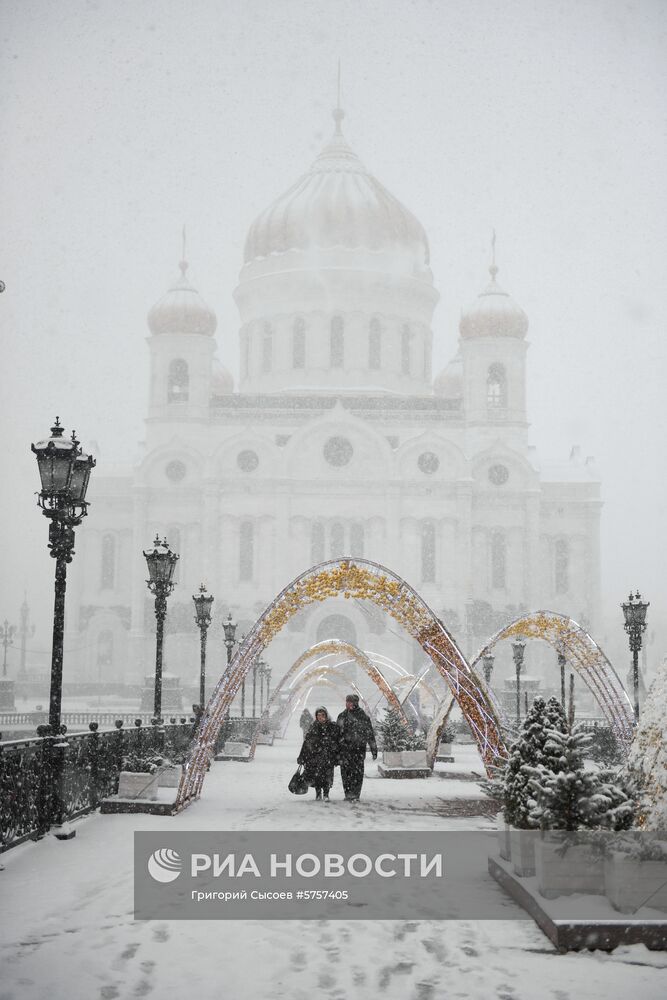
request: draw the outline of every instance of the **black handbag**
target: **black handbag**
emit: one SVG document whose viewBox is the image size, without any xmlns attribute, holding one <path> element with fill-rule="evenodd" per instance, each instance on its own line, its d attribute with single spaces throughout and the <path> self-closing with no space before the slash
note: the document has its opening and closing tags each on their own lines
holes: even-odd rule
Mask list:
<svg viewBox="0 0 667 1000">
<path fill-rule="evenodd" d="M 290 780 L 288 787 L 290 792 L 297 795 L 302 795 L 308 793 L 309 785 L 304 776 L 302 764 L 299 767 Z"/>
</svg>

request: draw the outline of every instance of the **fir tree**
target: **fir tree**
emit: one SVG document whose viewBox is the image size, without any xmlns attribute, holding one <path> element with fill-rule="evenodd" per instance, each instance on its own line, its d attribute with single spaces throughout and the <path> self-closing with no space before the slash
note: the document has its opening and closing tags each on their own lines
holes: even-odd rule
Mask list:
<svg viewBox="0 0 667 1000">
<path fill-rule="evenodd" d="M 569 727 L 567 716 L 561 705 L 560 701 L 555 697 L 550 697 L 546 705 L 545 716 L 545 724 L 548 728 L 552 728 L 564 733 L 568 731 Z"/>
<path fill-rule="evenodd" d="M 529 818 L 543 829 L 574 831 L 583 828 L 625 829 L 631 824 L 634 811 L 634 803 L 623 787 L 617 784 L 611 772 L 598 772 L 586 769 L 584 756 L 591 737 L 576 725 L 570 732 L 561 732 L 556 729 L 550 729 L 542 764 L 536 768 L 529 784 L 536 802 Z"/>
<path fill-rule="evenodd" d="M 537 825 L 530 815 L 535 805 L 533 791 L 531 784 L 537 768 L 542 764 L 545 746 L 551 731 L 546 726 L 546 706 L 543 698 L 537 697 L 534 702 L 525 719 L 519 736 L 510 749 L 510 756 L 504 771 L 503 782 L 504 814 L 506 822 L 520 829 L 527 829 Z"/>
<path fill-rule="evenodd" d="M 383 750 L 391 752 L 399 752 L 412 749 L 412 733 L 404 723 L 395 707 L 387 710 L 383 720 L 378 727 L 378 732 Z"/>
</svg>

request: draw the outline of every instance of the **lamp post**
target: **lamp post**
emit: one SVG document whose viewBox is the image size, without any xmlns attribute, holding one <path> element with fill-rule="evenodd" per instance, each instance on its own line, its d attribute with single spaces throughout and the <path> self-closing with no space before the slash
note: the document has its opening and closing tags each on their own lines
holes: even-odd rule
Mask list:
<svg viewBox="0 0 667 1000">
<path fill-rule="evenodd" d="M 557 658 L 560 671 L 561 697 L 561 704 L 563 711 L 565 711 L 566 701 L 566 690 L 565 671 L 567 662 L 564 647 L 560 642 L 557 648 Z"/>
<path fill-rule="evenodd" d="M 174 587 L 173 577 L 179 556 L 170 550 L 166 537 L 161 542 L 157 533 L 152 548 L 143 551 L 148 566 L 149 578 L 146 582 L 150 591 L 155 598 L 156 634 L 155 689 L 154 700 L 154 719 L 161 719 L 162 687 L 162 670 L 164 625 L 167 609 L 167 599 Z"/>
<path fill-rule="evenodd" d="M 193 595 L 193 600 L 195 607 L 195 616 L 194 620 L 200 631 L 200 687 L 199 702 L 202 713 L 206 703 L 205 691 L 207 631 L 212 619 L 211 608 L 214 599 L 213 595 L 207 595 L 205 585 L 201 583 L 198 595 Z"/>
<path fill-rule="evenodd" d="M 234 647 L 236 643 L 235 636 L 237 625 L 232 618 L 230 611 L 227 618 L 223 623 L 224 639 L 224 644 L 226 648 L 227 660 L 227 667 L 231 663 Z M 230 707 L 228 707 L 225 718 L 228 724 L 230 715 Z M 226 725 L 225 731 L 228 730 Z"/>
<path fill-rule="evenodd" d="M 494 653 L 488 652 L 483 654 L 482 659 L 483 671 L 487 688 L 490 684 L 491 677 L 495 660 Z"/>
<path fill-rule="evenodd" d="M 241 686 L 241 718 L 244 719 L 245 717 L 245 675 L 244 675 Z M 243 643 L 245 639 L 245 634 L 242 633 L 240 642 Z"/>
<path fill-rule="evenodd" d="M 30 612 L 25 594 L 24 599 L 20 609 L 20 623 L 19 634 L 21 639 L 20 650 L 20 664 L 18 674 L 18 679 L 24 679 L 26 674 L 26 645 L 27 639 L 32 637 L 35 632 L 35 626 L 28 625 Z"/>
<path fill-rule="evenodd" d="M 74 529 L 87 514 L 88 504 L 85 499 L 91 472 L 96 463 L 93 457 L 83 453 L 73 431 L 69 441 L 63 437 L 64 430 L 57 417 L 50 438 L 31 445 L 31 449 L 36 456 L 42 488 L 38 494 L 38 504 L 49 521 L 49 547 L 51 555 L 56 561 L 52 652 L 49 713 L 49 724 L 52 736 L 60 735 L 62 690 L 63 648 L 66 582 L 66 569 L 74 554 Z"/>
<path fill-rule="evenodd" d="M 642 645 L 642 635 L 646 628 L 646 613 L 650 602 L 642 602 L 640 594 L 637 590 L 634 596 L 630 593 L 628 601 L 621 604 L 625 619 L 624 628 L 629 638 L 629 645 L 633 659 L 633 668 L 634 704 L 635 719 L 638 723 L 639 717 L 639 655 Z"/>
<path fill-rule="evenodd" d="M 16 631 L 15 626 L 10 626 L 6 618 L 0 632 L 0 643 L 4 646 L 3 659 L 3 678 L 7 677 L 7 651 L 8 647 L 13 646 L 13 637 Z"/>
<path fill-rule="evenodd" d="M 262 662 L 255 659 L 252 665 L 252 718 L 256 718 L 256 684 L 258 671 L 260 670 L 260 663 Z"/>
<path fill-rule="evenodd" d="M 516 719 L 517 727 L 520 723 L 521 715 L 520 690 L 520 675 L 523 665 L 526 643 L 520 640 L 518 640 L 512 643 L 512 651 L 516 673 Z"/>
<path fill-rule="evenodd" d="M 267 663 L 262 659 L 260 659 L 259 664 L 260 690 L 260 714 L 262 714 L 264 710 L 265 701 L 264 685 L 266 681 L 268 690 L 268 677 L 270 672 Z M 267 695 L 266 700 L 268 703 L 268 697 Z"/>
</svg>

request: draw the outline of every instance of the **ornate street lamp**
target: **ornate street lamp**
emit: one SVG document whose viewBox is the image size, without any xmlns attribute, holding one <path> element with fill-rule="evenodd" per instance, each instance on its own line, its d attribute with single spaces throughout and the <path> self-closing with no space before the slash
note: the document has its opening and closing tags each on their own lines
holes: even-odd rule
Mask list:
<svg viewBox="0 0 667 1000">
<path fill-rule="evenodd" d="M 264 710 L 265 699 L 264 686 L 266 681 L 268 689 L 268 679 L 269 669 L 267 663 L 261 658 L 258 663 L 260 683 L 260 716 Z M 268 696 L 266 700 L 268 701 Z"/>
<path fill-rule="evenodd" d="M 234 647 L 236 643 L 235 636 L 237 625 L 232 618 L 231 612 L 229 612 L 227 618 L 223 623 L 224 637 L 224 643 L 226 647 L 227 655 L 227 665 L 229 665 L 231 661 Z"/>
<path fill-rule="evenodd" d="M 639 721 L 639 655 L 642 645 L 642 635 L 646 628 L 646 613 L 650 602 L 642 602 L 640 594 L 637 590 L 634 596 L 630 593 L 628 601 L 621 604 L 625 619 L 624 628 L 629 638 L 629 645 L 633 658 L 634 711 L 636 721 Z"/>
<path fill-rule="evenodd" d="M 3 661 L 3 678 L 7 678 L 7 653 L 8 647 L 13 646 L 13 637 L 16 632 L 16 628 L 5 619 L 4 623 L 0 631 L 0 643 L 4 646 Z"/>
<path fill-rule="evenodd" d="M 489 686 L 493 669 L 495 658 L 494 653 L 488 652 L 482 655 L 482 663 L 485 680 L 487 687 Z"/>
<path fill-rule="evenodd" d="M 73 431 L 69 441 L 63 437 L 64 430 L 57 417 L 50 438 L 31 445 L 31 449 L 36 456 L 42 488 L 38 494 L 38 504 L 49 521 L 49 538 L 48 547 L 56 563 L 49 715 L 49 725 L 53 736 L 60 735 L 62 686 L 64 620 L 67 564 L 71 562 L 74 554 L 74 529 L 87 514 L 88 504 L 85 499 L 91 472 L 96 463 L 93 457 L 83 453 Z"/>
<path fill-rule="evenodd" d="M 256 718 L 256 683 L 258 671 L 260 672 L 260 683 L 261 681 L 261 661 L 254 659 L 252 666 L 252 718 Z"/>
<path fill-rule="evenodd" d="M 244 719 L 245 717 L 245 674 L 241 686 L 241 718 Z M 243 643 L 245 639 L 245 634 L 242 634 L 240 642 Z"/>
<path fill-rule="evenodd" d="M 560 671 L 561 695 L 561 705 L 564 712 L 565 712 L 566 702 L 566 689 L 565 672 L 567 661 L 563 644 L 559 642 L 557 649 L 557 658 Z"/>
<path fill-rule="evenodd" d="M 203 712 L 206 702 L 205 695 L 206 653 L 207 631 L 212 619 L 211 608 L 214 599 L 213 595 L 207 595 L 205 585 L 201 583 L 198 595 L 193 595 L 193 600 L 195 607 L 195 616 L 194 620 L 200 631 L 200 707 Z"/>
<path fill-rule="evenodd" d="M 516 719 L 517 727 L 520 723 L 521 715 L 520 690 L 520 675 L 523 665 L 526 643 L 520 640 L 518 640 L 512 643 L 512 651 L 516 673 Z"/>
<path fill-rule="evenodd" d="M 174 586 L 173 578 L 179 555 L 171 551 L 165 537 L 162 542 L 156 534 L 152 549 L 144 550 L 143 554 L 146 559 L 150 578 L 146 581 L 150 592 L 155 596 L 156 636 L 156 655 L 154 709 L 154 718 L 161 720 L 162 682 L 162 666 L 164 627 L 167 609 L 167 598 L 173 590 Z"/>
</svg>

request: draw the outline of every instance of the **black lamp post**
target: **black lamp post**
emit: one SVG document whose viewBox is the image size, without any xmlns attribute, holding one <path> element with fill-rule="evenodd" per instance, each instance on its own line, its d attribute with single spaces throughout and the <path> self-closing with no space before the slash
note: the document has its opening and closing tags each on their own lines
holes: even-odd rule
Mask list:
<svg viewBox="0 0 667 1000">
<path fill-rule="evenodd" d="M 566 690 L 565 671 L 567 662 L 564 647 L 560 642 L 557 648 L 557 658 L 560 671 L 561 697 L 561 704 L 563 711 L 565 711 L 566 701 Z"/>
<path fill-rule="evenodd" d="M 265 698 L 264 686 L 266 681 L 268 689 L 268 679 L 269 669 L 267 663 L 262 659 L 260 659 L 259 664 L 260 690 L 260 715 L 264 712 Z M 265 700 L 268 701 L 268 696 Z"/>
<path fill-rule="evenodd" d="M 63 648 L 66 582 L 66 567 L 72 560 L 74 553 L 74 529 L 87 514 L 88 504 L 85 499 L 91 471 L 96 464 L 94 458 L 83 452 L 73 432 L 69 441 L 63 437 L 64 430 L 57 417 L 50 438 L 30 447 L 36 456 L 42 488 L 38 494 L 38 504 L 49 521 L 49 549 L 56 562 L 52 653 L 49 712 L 49 725 L 53 736 L 60 735 L 62 690 Z"/>
<path fill-rule="evenodd" d="M 521 715 L 520 690 L 520 675 L 523 665 L 526 643 L 520 640 L 518 640 L 512 643 L 512 650 L 516 673 L 516 719 L 517 727 L 520 723 Z"/>
<path fill-rule="evenodd" d="M 193 600 L 195 607 L 195 616 L 194 620 L 200 630 L 200 688 L 199 701 L 202 712 L 206 704 L 205 691 L 207 631 L 212 619 L 211 608 L 214 599 L 213 595 L 207 595 L 205 585 L 201 583 L 198 595 L 193 595 Z"/>
<path fill-rule="evenodd" d="M 642 645 L 642 635 L 646 628 L 646 613 L 650 602 L 643 602 L 637 590 L 634 596 L 630 593 L 628 600 L 621 605 L 623 610 L 625 621 L 623 626 L 629 637 L 629 645 L 633 658 L 634 711 L 636 721 L 639 721 L 639 655 Z"/>
<path fill-rule="evenodd" d="M 260 673 L 260 683 L 262 683 L 261 665 L 261 661 L 254 659 L 252 666 L 252 718 L 256 718 L 256 684 L 258 672 Z"/>
<path fill-rule="evenodd" d="M 241 685 L 241 718 L 244 719 L 245 717 L 245 675 Z M 245 634 L 241 634 L 241 645 L 245 639 Z"/>
<path fill-rule="evenodd" d="M 488 652 L 482 655 L 482 663 L 485 680 L 487 687 L 489 686 L 493 669 L 495 658 L 494 653 Z"/>
<path fill-rule="evenodd" d="M 146 582 L 150 591 L 155 598 L 156 634 L 156 655 L 154 709 L 154 718 L 160 720 L 161 716 L 162 688 L 162 669 L 164 626 L 167 609 L 167 598 L 173 590 L 174 586 L 173 577 L 179 556 L 170 550 L 166 538 L 161 542 L 157 534 L 153 544 L 153 549 L 144 550 L 143 554 L 146 559 L 149 573 L 149 578 Z"/>
</svg>

